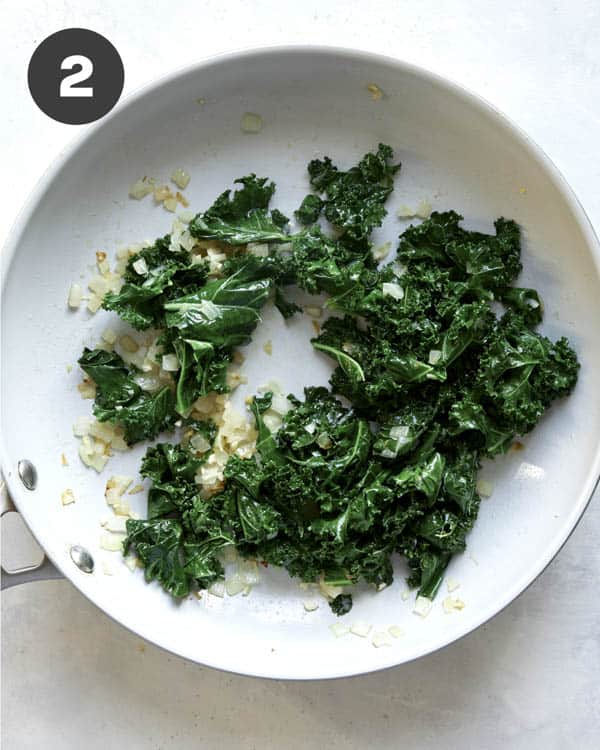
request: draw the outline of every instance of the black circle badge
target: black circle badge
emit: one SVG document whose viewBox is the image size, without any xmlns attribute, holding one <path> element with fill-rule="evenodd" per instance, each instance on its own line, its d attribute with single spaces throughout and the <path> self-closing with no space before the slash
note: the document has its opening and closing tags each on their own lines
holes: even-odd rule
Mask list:
<svg viewBox="0 0 600 750">
<path fill-rule="evenodd" d="M 31 95 L 38 107 L 47 115 L 53 119 L 66 124 L 83 124 L 93 122 L 108 113 L 118 101 L 124 85 L 124 69 L 120 55 L 111 42 L 96 32 L 81 28 L 70 28 L 55 33 L 45 39 L 36 49 L 30 61 L 28 71 L 28 84 Z"/>
</svg>

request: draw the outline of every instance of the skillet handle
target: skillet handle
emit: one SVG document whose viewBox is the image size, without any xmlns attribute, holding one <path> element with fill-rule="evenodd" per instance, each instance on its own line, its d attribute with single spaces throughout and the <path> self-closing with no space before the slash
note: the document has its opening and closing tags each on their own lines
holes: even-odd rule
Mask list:
<svg viewBox="0 0 600 750">
<path fill-rule="evenodd" d="M 1 569 L 1 589 L 9 588 L 16 585 L 33 581 L 57 579 L 63 578 L 63 576 L 56 568 L 48 558 L 44 557 L 42 561 L 39 565 L 32 567 L 26 567 L 10 572 Z M 3 479 L 0 474 L 0 518 L 9 512 L 18 512 L 13 504 Z"/>
</svg>

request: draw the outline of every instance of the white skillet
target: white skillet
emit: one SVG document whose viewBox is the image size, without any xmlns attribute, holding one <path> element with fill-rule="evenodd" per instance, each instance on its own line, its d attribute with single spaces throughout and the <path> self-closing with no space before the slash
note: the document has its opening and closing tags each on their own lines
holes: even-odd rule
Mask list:
<svg viewBox="0 0 600 750">
<path fill-rule="evenodd" d="M 152 642 L 196 662 L 240 673 L 277 678 L 328 678 L 368 672 L 412 660 L 464 636 L 506 606 L 538 576 L 568 538 L 588 503 L 600 472 L 600 335 L 599 245 L 582 208 L 553 164 L 523 133 L 487 103 L 440 77 L 396 60 L 348 50 L 314 47 L 285 47 L 222 55 L 165 78 L 133 95 L 62 156 L 40 182 L 19 219 L 3 255 L 2 344 L 2 468 L 14 502 L 53 563 L 81 592 L 117 621 Z M 360 592 L 347 622 L 366 621 L 379 631 L 398 624 L 405 634 L 381 649 L 352 634 L 336 639 L 327 627 L 336 620 L 323 599 L 318 611 L 306 613 L 301 602 L 307 597 L 283 571 L 268 570 L 250 596 L 190 598 L 178 603 L 120 563 L 118 554 L 99 550 L 100 517 L 106 513 L 103 488 L 111 473 L 135 474 L 143 448 L 113 459 L 100 477 L 80 464 L 71 428 L 76 416 L 89 413 L 90 403 L 79 398 L 77 366 L 69 373 L 84 344 L 93 345 L 113 316 L 101 311 L 95 316 L 66 310 L 69 283 L 88 276 L 97 249 L 112 254 L 117 246 L 167 233 L 172 216 L 151 203 L 128 200 L 128 186 L 143 174 L 167 179 L 174 167 L 183 166 L 193 177 L 186 192 L 196 210 L 202 209 L 235 178 L 253 171 L 277 181 L 277 206 L 290 212 L 307 191 L 306 164 L 313 156 L 328 154 L 345 166 L 381 141 L 391 144 L 403 165 L 381 238 L 394 240 L 404 225 L 395 217 L 397 206 L 428 199 L 435 209 L 455 208 L 465 215 L 466 226 L 490 231 L 492 220 L 502 215 L 516 219 L 524 227 L 523 284 L 541 289 L 547 310 L 543 330 L 552 337 L 568 336 L 582 359 L 581 379 L 572 397 L 554 407 L 518 453 L 512 453 L 483 469 L 495 488 L 469 538 L 467 553 L 453 560 L 448 574 L 459 582 L 463 611 L 449 615 L 442 610 L 443 590 L 426 620 L 412 613 L 414 596 L 405 601 L 402 565 L 393 586 L 380 593 Z M 267 312 L 243 367 L 250 383 L 236 395 L 238 401 L 270 377 L 298 394 L 305 384 L 326 383 L 330 367 L 307 343 L 313 328 L 307 319 L 284 324 L 276 312 Z M 95 560 L 94 572 L 86 575 L 73 564 L 69 552 L 71 544 L 83 545 Z M 17 463 L 28 458 L 39 473 L 36 490 L 26 491 L 17 474 Z M 246 111 L 260 113 L 265 124 L 259 135 L 244 135 L 239 121 Z M 78 502 L 64 509 L 59 496 L 66 487 L 73 488 Z M 133 508 L 144 514 L 145 495 L 131 496 Z M 117 573 L 104 576 L 101 561 L 110 557 Z M 366 87 L 374 82 L 385 94 L 375 102 Z M 272 358 L 261 349 L 267 338 L 273 341 Z M 70 466 L 60 466 L 63 451 Z"/>
</svg>

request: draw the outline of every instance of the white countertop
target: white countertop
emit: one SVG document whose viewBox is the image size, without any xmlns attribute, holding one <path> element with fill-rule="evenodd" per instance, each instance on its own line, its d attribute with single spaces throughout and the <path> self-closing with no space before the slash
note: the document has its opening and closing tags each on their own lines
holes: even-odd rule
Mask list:
<svg viewBox="0 0 600 750">
<path fill-rule="evenodd" d="M 31 584 L 7 590 L 2 599 L 2 747 L 6 750 L 137 749 L 238 748 L 423 748 L 451 746 L 467 750 L 595 748 L 600 744 L 600 605 L 597 582 L 600 571 L 600 505 L 594 502 L 559 557 L 529 590 L 487 625 L 447 649 L 389 672 L 335 682 L 285 683 L 237 677 L 196 666 L 161 651 L 114 624 L 65 581 Z M 247 46 L 291 42 L 313 42 L 358 47 L 400 57 L 451 77 L 485 97 L 520 124 L 551 156 L 576 191 L 595 226 L 600 231 L 600 7 L 596 0 L 467 1 L 463 0 L 373 0 L 369 3 L 352 0 L 304 0 L 293 5 L 281 0 L 180 0 L 175 3 L 143 3 L 132 0 L 25 1 L 0 7 L 0 24 L 7 42 L 2 49 L 4 108 L 0 124 L 4 182 L 0 231 L 2 238 L 38 176 L 79 129 L 50 121 L 34 105 L 26 89 L 26 64 L 38 43 L 57 29 L 80 25 L 101 32 L 116 45 L 125 63 L 125 93 L 166 72 L 216 52 Z"/>
</svg>

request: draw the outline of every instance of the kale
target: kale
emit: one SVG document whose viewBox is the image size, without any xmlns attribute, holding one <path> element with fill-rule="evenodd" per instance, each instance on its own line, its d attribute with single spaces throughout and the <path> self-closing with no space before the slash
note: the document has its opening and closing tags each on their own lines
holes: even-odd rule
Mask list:
<svg viewBox="0 0 600 750">
<path fill-rule="evenodd" d="M 312 160 L 308 166 L 311 185 L 317 192 L 326 194 L 322 208 L 325 218 L 344 233 L 351 241 L 360 241 L 368 238 L 373 229 L 381 224 L 386 214 L 384 204 L 393 189 L 393 178 L 401 165 L 390 165 L 393 154 L 392 149 L 386 145 L 380 144 L 376 152 L 366 154 L 360 162 L 346 172 L 339 171 L 329 157 Z M 306 198 L 300 209 L 302 219 L 307 218 L 310 211 L 316 212 L 316 201 L 311 199 L 307 206 Z"/>
<path fill-rule="evenodd" d="M 98 349 L 92 350 L 85 348 L 78 362 L 84 372 L 96 383 L 96 395 L 93 412 L 99 421 L 110 421 L 123 425 L 126 443 L 130 444 L 155 437 L 160 431 L 172 429 L 176 416 L 174 410 L 174 394 L 171 387 L 165 386 L 154 393 L 144 392 L 134 379 L 134 373 L 126 367 L 124 362 L 118 354 Z"/>
<path fill-rule="evenodd" d="M 176 597 L 186 596 L 190 590 L 190 583 L 183 560 L 183 530 L 179 522 L 173 519 L 133 520 L 129 518 L 126 523 L 127 535 L 123 546 L 125 554 L 133 549 L 144 567 L 145 580 L 149 582 L 157 579 L 164 589 Z"/>
<path fill-rule="evenodd" d="M 269 242 L 274 243 L 287 241 L 289 236 L 283 231 L 288 219 L 280 212 L 274 209 L 269 216 L 268 206 L 275 189 L 274 183 L 268 183 L 267 178 L 257 178 L 255 173 L 235 181 L 244 186 L 230 197 L 230 191 L 225 191 L 207 211 L 194 217 L 189 226 L 190 234 L 195 238 L 205 240 L 209 239 L 222 241 L 232 245 L 241 245 L 251 242 L 262 243 Z"/>
<path fill-rule="evenodd" d="M 337 615 L 338 617 L 348 613 L 351 610 L 353 602 L 351 594 L 339 594 L 330 602 L 330 606 L 333 613 Z"/>
<path fill-rule="evenodd" d="M 260 319 L 259 310 L 267 300 L 272 286 L 271 271 L 252 256 L 248 256 L 229 277 L 211 280 L 195 292 L 168 302 L 164 305 L 166 327 L 175 329 L 184 340 L 194 340 L 217 347 L 231 348 L 249 342 L 251 333 Z"/>
<path fill-rule="evenodd" d="M 326 156 L 307 165 L 311 189 L 294 215 L 301 229 L 290 234 L 287 217 L 270 206 L 276 185 L 253 174 L 238 180 L 239 190 L 222 192 L 212 206 L 189 222 L 189 233 L 199 241 L 214 241 L 227 257 L 218 278 L 182 248 L 172 248 L 169 235 L 137 254 L 148 270 L 140 275 L 129 260 L 120 293 L 106 295 L 103 305 L 139 329 L 158 327 L 163 354 L 175 354 L 179 365 L 171 384 L 151 393 L 141 390 L 139 374 L 113 352 L 86 349 L 79 363 L 98 388 L 93 411 L 99 419 L 123 423 L 128 443 L 151 437 L 183 417 L 184 433 L 179 444 L 160 443 L 148 449 L 140 470 L 151 482 L 147 520 L 128 520 L 124 550 L 135 550 L 147 576 L 179 598 L 224 576 L 221 551 L 233 544 L 243 557 L 283 567 L 306 583 L 320 580 L 343 591 L 330 602 L 339 617 L 353 606 L 347 587 L 362 580 L 379 588 L 393 582 L 393 556 L 404 555 L 410 570 L 409 584 L 425 597 L 435 597 L 452 556 L 463 552 L 480 509 L 476 477 L 482 460 L 507 451 L 516 438 L 532 430 L 553 402 L 569 394 L 577 381 L 579 363 L 566 338 L 554 342 L 534 329 L 542 321 L 543 303 L 536 290 L 514 285 L 521 270 L 520 231 L 516 223 L 500 217 L 492 234 L 467 230 L 456 211 L 437 212 L 401 234 L 395 261 L 379 267 L 372 252 L 371 231 L 382 223 L 397 170 L 390 147 L 383 145 L 344 172 Z M 301 309 L 286 297 L 288 286 L 325 296 L 330 315 L 312 342 L 314 350 L 333 364 L 329 387 L 306 387 L 303 399 L 288 395 L 291 408 L 275 431 L 271 412 L 277 400 L 269 391 L 249 402 L 257 433 L 255 455 L 244 459 L 231 448 L 222 485 L 210 492 L 196 483 L 210 451 L 197 455 L 188 431 L 202 434 L 212 446 L 218 427 L 192 419 L 198 397 L 228 391 L 227 371 L 237 346 L 247 343 L 270 299 L 287 319 Z M 253 255 L 247 243 L 269 244 L 266 252 Z"/>
<path fill-rule="evenodd" d="M 303 200 L 301 205 L 298 210 L 295 211 L 295 216 L 299 223 L 306 225 L 315 223 L 318 219 L 321 213 L 324 203 L 322 199 L 318 196 L 313 194 L 308 194 Z"/>
<path fill-rule="evenodd" d="M 164 302 L 204 283 L 207 273 L 205 264 L 193 263 L 188 253 L 182 250 L 170 250 L 170 235 L 163 238 L 157 240 L 153 246 L 143 249 L 129 259 L 124 275 L 124 283 L 119 293 L 106 293 L 102 304 L 105 309 L 116 312 L 121 318 L 139 330 L 164 325 Z M 132 265 L 140 260 L 144 260 L 148 271 L 139 275 Z"/>
</svg>

